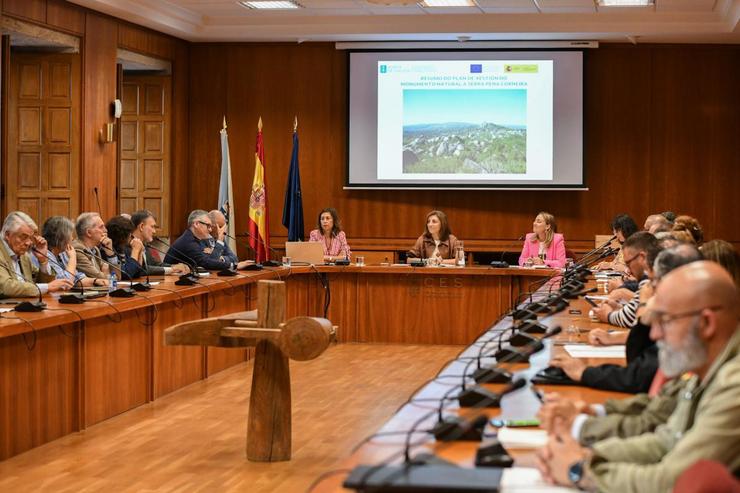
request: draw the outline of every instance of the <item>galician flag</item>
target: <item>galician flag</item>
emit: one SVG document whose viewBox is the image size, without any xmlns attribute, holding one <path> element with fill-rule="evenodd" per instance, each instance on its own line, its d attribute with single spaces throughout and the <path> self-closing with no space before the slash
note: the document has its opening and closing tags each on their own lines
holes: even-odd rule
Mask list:
<svg viewBox="0 0 740 493">
<path fill-rule="evenodd" d="M 258 124 L 255 155 L 255 169 L 253 182 L 250 199 L 249 218 L 248 224 L 250 237 L 249 241 L 251 247 L 256 251 L 255 262 L 260 263 L 270 258 L 269 257 L 268 206 L 265 180 L 264 155 L 264 149 L 262 131 L 262 121 L 260 116 Z"/>
<path fill-rule="evenodd" d="M 225 243 L 228 244 L 232 251 L 236 252 L 236 244 L 233 238 L 236 236 L 236 223 L 234 215 L 234 207 L 233 192 L 230 160 L 226 120 L 224 115 L 223 127 L 220 132 L 221 148 L 221 167 L 219 191 L 218 208 L 224 215 L 226 219 L 227 228 L 226 232 L 230 237 L 225 238 Z"/>
</svg>

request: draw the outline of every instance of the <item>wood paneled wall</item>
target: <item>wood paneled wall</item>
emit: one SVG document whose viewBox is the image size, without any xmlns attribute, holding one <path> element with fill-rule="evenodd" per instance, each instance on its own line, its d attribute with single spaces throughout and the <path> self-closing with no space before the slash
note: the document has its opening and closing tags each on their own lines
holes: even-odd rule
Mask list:
<svg viewBox="0 0 740 493">
<path fill-rule="evenodd" d="M 592 244 L 594 234 L 608 232 L 610 219 L 617 213 L 628 212 L 640 223 L 648 213 L 668 209 L 697 216 L 706 230 L 706 236 L 740 242 L 737 224 L 740 208 L 734 196 L 740 184 L 740 91 L 740 47 L 707 45 L 605 45 L 585 52 L 585 124 L 587 192 L 541 191 L 343 191 L 347 151 L 347 54 L 330 44 L 192 44 L 190 66 L 190 175 L 199 179 L 190 181 L 190 207 L 210 208 L 217 201 L 220 154 L 218 135 L 223 114 L 227 115 L 239 231 L 245 229 L 252 175 L 257 117 L 263 116 L 271 234 L 277 247 L 287 233 L 280 223 L 291 150 L 292 116 L 299 116 L 301 178 L 307 231 L 313 227 L 318 209 L 327 206 L 337 207 L 352 245 L 407 244 L 422 232 L 425 213 L 434 207 L 446 211 L 456 236 L 479 245 L 503 245 L 530 230 L 535 212 L 545 209 L 555 214 L 565 238 Z"/>
<path fill-rule="evenodd" d="M 172 173 L 171 189 L 182 192 L 173 194 L 171 208 L 173 217 L 177 219 L 187 214 L 188 158 L 187 140 L 188 128 L 188 68 L 189 46 L 187 42 L 92 11 L 62 0 L 1 0 L 2 14 L 81 37 L 82 79 L 81 142 L 81 183 L 80 210 L 97 210 L 98 206 L 93 189 L 98 188 L 103 217 L 115 215 L 117 209 L 116 192 L 117 180 L 116 143 L 100 144 L 99 134 L 104 124 L 113 122 L 109 105 L 116 97 L 116 50 L 120 48 L 171 61 L 173 69 L 172 84 L 173 117 L 172 136 L 172 167 L 180 172 Z M 178 221 L 176 229 L 181 229 Z"/>
</svg>

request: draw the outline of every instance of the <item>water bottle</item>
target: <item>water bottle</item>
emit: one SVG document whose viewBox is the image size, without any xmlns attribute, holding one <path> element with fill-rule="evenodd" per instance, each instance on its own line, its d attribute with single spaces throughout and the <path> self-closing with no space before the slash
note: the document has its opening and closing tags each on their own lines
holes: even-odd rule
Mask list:
<svg viewBox="0 0 740 493">
<path fill-rule="evenodd" d="M 109 287 L 108 292 L 111 292 L 117 289 L 117 278 L 116 273 L 112 271 L 110 274 L 109 279 Z"/>
<path fill-rule="evenodd" d="M 462 242 L 458 242 L 457 246 L 456 247 L 456 265 L 460 267 L 465 267 L 465 263 L 466 263 L 465 257 L 464 246 Z"/>
</svg>

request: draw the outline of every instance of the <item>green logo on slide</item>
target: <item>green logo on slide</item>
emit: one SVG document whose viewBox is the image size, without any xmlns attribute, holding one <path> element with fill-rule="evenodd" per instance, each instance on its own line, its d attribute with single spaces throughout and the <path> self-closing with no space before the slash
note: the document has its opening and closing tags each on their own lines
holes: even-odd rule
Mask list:
<svg viewBox="0 0 740 493">
<path fill-rule="evenodd" d="M 538 73 L 538 64 L 512 64 L 510 65 L 508 64 L 504 66 L 504 71 L 507 73 Z"/>
</svg>

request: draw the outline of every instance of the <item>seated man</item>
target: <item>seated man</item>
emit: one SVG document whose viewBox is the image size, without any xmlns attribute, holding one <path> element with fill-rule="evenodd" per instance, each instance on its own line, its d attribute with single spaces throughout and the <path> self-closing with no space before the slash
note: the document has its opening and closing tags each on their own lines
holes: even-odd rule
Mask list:
<svg viewBox="0 0 740 493">
<path fill-rule="evenodd" d="M 9 213 L 3 224 L 1 233 L 2 239 L 2 246 L 0 246 L 0 297 L 36 297 L 47 292 L 66 291 L 72 287 L 72 282 L 67 279 L 56 279 L 49 265 L 47 254 L 48 249 L 46 240 L 42 237 L 37 235 L 38 228 L 34 221 L 26 214 L 19 211 Z M 28 251 L 32 251 L 39 264 L 38 269 L 32 261 Z"/>
<path fill-rule="evenodd" d="M 626 343 L 626 352 L 627 366 L 610 364 L 588 367 L 584 361 L 564 354 L 554 357 L 549 364 L 562 368 L 570 378 L 587 386 L 600 389 L 634 393 L 647 392 L 658 368 L 657 349 L 650 337 L 650 328 L 639 322 L 629 331 Z M 702 258 L 701 253 L 693 246 L 685 245 L 661 252 L 656 259 L 656 265 L 661 269 L 656 269 L 652 274 L 657 282 L 671 270 Z"/>
<path fill-rule="evenodd" d="M 570 430 L 558 424 L 546 447 L 538 451 L 538 466 L 546 480 L 555 483 L 608 492 L 669 491 L 680 474 L 699 459 L 714 460 L 737 472 L 740 468 L 739 438 L 740 422 L 740 336 L 738 290 L 727 272 L 718 265 L 707 261 L 699 261 L 679 268 L 666 275 L 657 288 L 651 314 L 652 322 L 651 335 L 659 344 L 661 370 L 670 378 L 689 372 L 695 373 L 686 382 L 675 409 L 666 424 L 659 426 L 654 432 L 628 438 L 611 438 L 595 443 L 591 449 L 583 447 L 570 436 Z"/>
<path fill-rule="evenodd" d="M 637 223 L 627 214 L 620 214 L 615 216 L 611 223 L 611 228 L 613 233 L 620 245 L 623 245 L 627 238 L 638 231 Z M 623 261 L 624 255 L 621 248 L 612 262 L 605 261 L 600 263 L 597 267 L 598 270 L 610 270 L 625 271 L 625 266 Z"/>
<path fill-rule="evenodd" d="M 655 234 L 659 232 L 667 232 L 671 231 L 673 225 L 666 217 L 661 214 L 650 214 L 646 219 L 644 225 L 644 231 L 650 232 L 651 234 Z"/>
<path fill-rule="evenodd" d="M 74 223 L 69 218 L 62 216 L 53 216 L 46 220 L 42 227 L 42 234 L 48 245 L 47 254 L 50 263 L 50 267 L 57 279 L 67 279 L 75 285 L 80 285 L 84 287 L 99 286 L 108 286 L 107 280 L 88 277 L 77 269 L 77 255 L 72 243 L 75 231 Z"/>
<path fill-rule="evenodd" d="M 227 226 L 224 214 L 218 210 L 211 210 L 208 214 L 212 224 L 211 235 L 204 243 L 206 253 L 210 252 L 210 256 L 215 259 L 227 262 L 238 262 L 238 257 L 230 248 L 225 238 Z"/>
<path fill-rule="evenodd" d="M 149 244 L 153 241 L 156 234 L 156 221 L 152 213 L 147 210 L 140 210 L 131 215 L 131 220 L 135 230 L 131 233 L 135 239 L 143 245 L 135 259 L 146 271 L 150 275 L 180 275 L 189 273 L 190 269 L 184 263 L 179 263 L 172 265 L 154 259 L 149 248 Z"/>
<path fill-rule="evenodd" d="M 77 254 L 77 269 L 89 277 L 101 279 L 108 279 L 110 275 L 110 264 L 117 264 L 118 260 L 110 239 L 107 235 L 107 230 L 104 222 L 97 212 L 87 212 L 79 215 L 76 221 L 75 227 L 78 238 L 72 242 Z"/>
<path fill-rule="evenodd" d="M 183 262 L 210 270 L 241 269 L 254 262 L 250 261 L 231 262 L 215 259 L 205 252 L 202 241 L 211 237 L 210 232 L 213 225 L 205 210 L 194 210 L 188 217 L 188 227 L 183 233 L 171 246 L 164 260 L 165 263 L 174 263 Z"/>
</svg>

